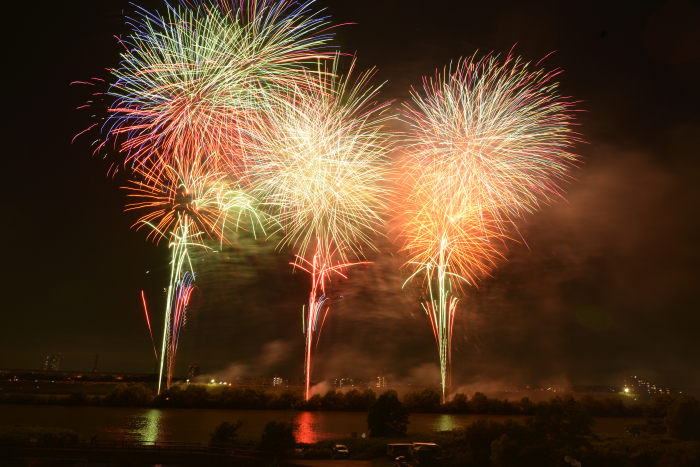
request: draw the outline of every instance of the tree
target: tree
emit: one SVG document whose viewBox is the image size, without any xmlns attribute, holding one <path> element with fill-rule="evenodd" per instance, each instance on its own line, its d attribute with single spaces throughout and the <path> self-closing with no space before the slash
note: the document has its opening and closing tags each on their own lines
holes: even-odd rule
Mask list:
<svg viewBox="0 0 700 467">
<path fill-rule="evenodd" d="M 367 420 L 370 437 L 401 437 L 406 435 L 409 415 L 409 411 L 399 400 L 396 391 L 389 390 L 384 393 L 370 406 Z"/>
<path fill-rule="evenodd" d="M 525 415 L 534 415 L 535 411 L 535 405 L 528 397 L 524 397 L 520 400 L 519 404 L 520 408 L 520 412 Z"/>
<path fill-rule="evenodd" d="M 460 442 L 467 450 L 469 460 L 469 464 L 478 467 L 487 467 L 491 465 L 490 456 L 491 458 L 492 443 L 506 433 L 506 428 L 504 424 L 479 420 L 466 426 L 463 433 L 463 438 Z"/>
<path fill-rule="evenodd" d="M 566 396 L 562 398 L 557 396 L 550 399 L 549 403 L 543 402 L 537 404 L 535 418 L 526 420 L 526 425 L 533 430 L 537 438 L 556 449 L 563 448 L 577 448 L 581 446 L 590 447 L 590 442 L 584 437 L 593 435 L 591 427 L 596 423 L 586 408 L 574 400 L 573 396 Z"/>
<path fill-rule="evenodd" d="M 302 393 L 298 391 L 292 389 L 288 389 L 283 391 L 276 400 L 272 402 L 272 408 L 279 410 L 284 410 L 289 409 L 292 407 L 300 407 L 304 401 Z"/>
<path fill-rule="evenodd" d="M 304 402 L 301 407 L 302 410 L 314 411 L 321 410 L 322 404 L 322 397 L 318 394 L 314 394 L 309 400 Z"/>
<path fill-rule="evenodd" d="M 262 433 L 259 449 L 265 451 L 279 453 L 295 447 L 296 443 L 293 432 L 293 426 L 285 422 L 270 421 L 266 425 Z"/>
<path fill-rule="evenodd" d="M 237 430 L 242 426 L 243 422 L 239 419 L 236 423 L 228 422 L 223 422 L 215 427 L 214 432 L 210 434 L 210 442 L 218 444 L 233 444 L 237 435 Z"/>
<path fill-rule="evenodd" d="M 330 389 L 322 398 L 321 402 L 322 410 L 327 411 L 340 411 L 344 409 L 345 403 L 345 398 L 343 392 L 338 392 L 334 389 Z"/>
<path fill-rule="evenodd" d="M 426 388 L 421 391 L 410 392 L 405 394 L 403 402 L 406 407 L 410 412 L 429 413 L 439 412 L 440 408 L 441 394 L 434 389 L 430 388 Z"/>
<path fill-rule="evenodd" d="M 669 436 L 683 440 L 700 440 L 700 402 L 693 396 L 687 395 L 683 395 L 674 402 L 668 410 L 668 414 L 664 420 Z"/>
<path fill-rule="evenodd" d="M 453 396 L 451 401 L 446 404 L 449 412 L 454 413 L 461 413 L 459 414 L 468 413 L 469 408 L 467 395 L 460 393 L 458 393 Z"/>
<path fill-rule="evenodd" d="M 650 410 L 651 413 L 648 415 L 652 418 L 665 418 L 671 406 L 675 403 L 676 399 L 672 396 L 668 395 L 658 395 L 654 400 L 651 405 Z"/>
<path fill-rule="evenodd" d="M 470 401 L 469 402 L 470 407 L 473 412 L 477 414 L 484 414 L 488 412 L 488 405 L 489 407 L 488 399 L 483 393 L 479 392 L 475 392 Z"/>
</svg>

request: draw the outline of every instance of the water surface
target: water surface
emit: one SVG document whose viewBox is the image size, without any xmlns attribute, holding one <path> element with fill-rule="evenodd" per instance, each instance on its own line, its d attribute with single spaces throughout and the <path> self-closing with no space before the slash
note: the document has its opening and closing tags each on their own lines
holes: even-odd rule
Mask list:
<svg viewBox="0 0 700 467">
<path fill-rule="evenodd" d="M 96 435 L 100 439 L 147 441 L 177 441 L 196 442 L 207 441 L 215 426 L 224 421 L 242 420 L 243 424 L 238 433 L 259 436 L 268 420 L 289 421 L 293 414 L 289 411 L 201 409 L 177 409 L 51 406 L 29 405 L 0 405 L 0 425 L 26 425 L 64 428 L 74 430 L 86 439 Z M 295 435 L 299 442 L 313 443 L 320 440 L 347 437 L 354 431 L 360 435 L 367 430 L 366 413 L 344 412 L 295 412 L 293 416 L 296 424 Z M 408 432 L 442 431 L 462 427 L 480 419 L 501 422 L 512 419 L 524 424 L 525 416 L 437 414 L 411 414 Z M 640 419 L 618 418 L 596 418 L 595 433 L 624 433 L 625 424 Z"/>
</svg>

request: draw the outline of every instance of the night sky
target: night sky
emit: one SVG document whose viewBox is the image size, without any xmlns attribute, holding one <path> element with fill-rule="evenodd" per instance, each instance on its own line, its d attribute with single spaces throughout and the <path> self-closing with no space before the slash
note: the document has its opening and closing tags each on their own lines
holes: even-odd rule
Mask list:
<svg viewBox="0 0 700 467">
<path fill-rule="evenodd" d="M 700 251 L 698 247 L 700 167 L 700 7 L 688 1 L 655 2 L 389 1 L 333 1 L 320 2 L 336 23 L 354 23 L 335 30 L 340 51 L 357 55 L 359 69 L 377 66 L 376 83 L 385 82 L 380 97 L 401 103 L 424 76 L 476 51 L 506 54 L 516 43 L 515 53 L 534 63 L 554 51 L 541 65 L 548 69 L 562 68 L 561 92 L 581 101 L 578 121 L 585 143 L 575 148 L 584 161 L 565 190 L 567 201 L 554 204 L 518 224 L 527 244 L 513 242 L 493 275 L 465 293 L 454 333 L 454 386 L 480 389 L 499 386 L 618 384 L 618 374 L 630 373 L 664 386 L 700 388 Z M 90 91 L 69 82 L 109 76 L 105 68 L 117 66 L 120 47 L 113 36 L 127 33 L 124 15 L 135 11 L 127 2 L 16 2 L 4 20 L 4 127 L 2 183 L 2 323 L 0 327 L 0 368 L 42 368 L 46 354 L 63 353 L 62 370 L 90 370 L 98 351 L 102 371 L 154 372 L 155 360 L 139 294 L 145 290 L 158 344 L 169 259 L 167 246 L 147 243 L 144 232 L 130 229 L 137 216 L 124 212 L 123 171 L 113 178 L 106 176 L 115 154 L 91 156 L 93 136 L 70 140 L 102 115 L 99 110 L 74 110 L 89 98 Z M 275 251 L 275 238 L 259 243 L 244 235 L 220 255 L 196 255 L 200 274 L 177 360 L 177 374 L 196 363 L 210 374 L 301 377 L 303 353 L 300 310 L 308 295 L 309 276 L 291 272 L 291 250 Z M 352 270 L 347 281 L 333 281 L 331 308 L 318 348 L 314 380 L 342 376 L 367 377 L 386 369 L 392 380 L 437 383 L 438 357 L 428 319 L 418 304 L 419 290 L 400 288 L 406 274 L 397 272 L 401 262 L 389 240 L 383 240 L 383 253 L 369 256 L 374 265 Z M 151 0 L 140 5 L 164 11 L 160 2 Z"/>
</svg>

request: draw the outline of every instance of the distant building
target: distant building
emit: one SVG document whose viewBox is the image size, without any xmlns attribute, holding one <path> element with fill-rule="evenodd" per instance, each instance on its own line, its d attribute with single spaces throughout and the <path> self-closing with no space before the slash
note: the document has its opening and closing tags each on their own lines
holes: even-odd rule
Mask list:
<svg viewBox="0 0 700 467">
<path fill-rule="evenodd" d="M 60 368 L 60 364 L 63 357 L 60 353 L 57 355 L 47 355 L 44 368 L 45 371 L 58 371 Z"/>
<path fill-rule="evenodd" d="M 387 386 L 387 380 L 385 376 L 383 375 L 381 375 L 377 377 L 377 381 L 376 386 L 378 388 L 386 388 Z"/>
<path fill-rule="evenodd" d="M 273 386 L 280 386 L 284 383 L 283 378 L 282 378 L 277 375 L 276 374 L 273 378 Z"/>
<path fill-rule="evenodd" d="M 193 379 L 195 377 L 200 375 L 201 373 L 199 365 L 194 365 L 196 366 L 189 366 L 188 369 L 188 374 L 189 379 Z"/>
<path fill-rule="evenodd" d="M 626 393 L 639 394 L 679 394 L 683 392 L 676 389 L 671 389 L 667 387 L 663 387 L 644 380 L 636 375 L 621 375 L 622 385 L 622 392 Z"/>
<path fill-rule="evenodd" d="M 342 377 L 344 378 L 335 378 L 333 382 L 334 387 L 351 387 L 356 385 L 359 381 L 352 378 L 346 377 Z"/>
</svg>

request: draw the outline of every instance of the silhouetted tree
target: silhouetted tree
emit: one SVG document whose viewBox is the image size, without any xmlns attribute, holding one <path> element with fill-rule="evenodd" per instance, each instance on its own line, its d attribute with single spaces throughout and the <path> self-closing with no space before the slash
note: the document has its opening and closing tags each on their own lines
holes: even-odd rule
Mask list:
<svg viewBox="0 0 700 467">
<path fill-rule="evenodd" d="M 668 395 L 661 395 L 656 397 L 652 403 L 650 408 L 651 412 L 646 416 L 653 418 L 665 418 L 671 406 L 675 403 L 676 399 L 672 396 Z"/>
<path fill-rule="evenodd" d="M 520 400 L 519 405 L 520 413 L 524 414 L 525 415 L 534 415 L 535 411 L 535 405 L 528 397 L 524 397 Z"/>
<path fill-rule="evenodd" d="M 327 411 L 340 411 L 344 410 L 345 400 L 344 394 L 333 389 L 331 389 L 322 397 L 321 404 L 322 410 Z"/>
<path fill-rule="evenodd" d="M 218 444 L 233 444 L 237 435 L 237 430 L 242 426 L 243 422 L 239 419 L 236 423 L 228 422 L 223 422 L 215 427 L 214 432 L 210 434 L 210 442 Z"/>
<path fill-rule="evenodd" d="M 468 403 L 468 399 L 466 395 L 461 393 L 455 394 L 450 402 L 446 404 L 446 408 L 448 412 L 455 413 L 468 413 L 469 406 Z"/>
<path fill-rule="evenodd" d="M 309 400 L 304 402 L 301 407 L 302 410 L 314 411 L 321 410 L 322 406 L 322 397 L 318 394 L 314 394 Z"/>
<path fill-rule="evenodd" d="M 409 410 L 399 401 L 397 393 L 393 390 L 389 390 L 382 394 L 370 407 L 367 420 L 370 433 L 370 437 L 401 437 L 406 435 L 409 415 Z"/>
<path fill-rule="evenodd" d="M 300 391 L 296 391 L 292 389 L 288 389 L 283 391 L 278 398 L 270 403 L 270 408 L 278 410 L 282 410 L 289 409 L 293 406 L 297 408 L 300 407 L 303 401 L 303 396 Z"/>
<path fill-rule="evenodd" d="M 590 447 L 590 443 L 586 437 L 593 435 L 591 427 L 595 425 L 594 419 L 585 407 L 575 401 L 572 396 L 566 396 L 562 398 L 557 396 L 550 399 L 550 401 L 537 404 L 535 418 L 526 420 L 526 425 L 534 431 L 537 438 L 556 448 L 576 448 L 582 446 Z"/>
<path fill-rule="evenodd" d="M 430 388 L 426 388 L 421 391 L 409 392 L 404 395 L 403 403 L 410 412 L 429 413 L 439 412 L 440 410 L 441 394 L 434 389 Z"/>
<path fill-rule="evenodd" d="M 262 433 L 259 449 L 264 451 L 280 453 L 286 450 L 294 448 L 296 444 L 293 432 L 293 425 L 283 422 L 271 421 L 266 424 Z"/>
<path fill-rule="evenodd" d="M 478 414 L 484 414 L 488 413 L 488 399 L 483 393 L 479 392 L 475 392 L 470 401 L 469 400 L 469 405 L 472 412 Z"/>
</svg>

